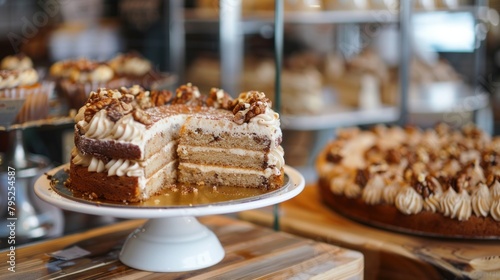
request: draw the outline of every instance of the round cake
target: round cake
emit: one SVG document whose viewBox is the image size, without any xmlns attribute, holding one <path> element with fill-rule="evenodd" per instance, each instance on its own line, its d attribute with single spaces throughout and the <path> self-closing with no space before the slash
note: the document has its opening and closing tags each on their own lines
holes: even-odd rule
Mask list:
<svg viewBox="0 0 500 280">
<path fill-rule="evenodd" d="M 68 186 L 73 190 L 93 199 L 105 199 L 114 201 L 131 202 L 143 201 L 171 186 L 181 185 L 204 186 L 217 188 L 226 186 L 270 190 L 280 188 L 284 181 L 284 163 L 279 115 L 272 110 L 270 102 L 262 92 L 252 91 L 242 93 L 235 99 L 222 90 L 214 88 L 206 95 L 201 94 L 196 86 L 189 84 L 178 87 L 175 93 L 168 91 L 148 91 L 138 86 L 116 89 L 101 88 L 90 93 L 88 100 L 75 117 L 75 142 L 70 165 Z"/>
<path fill-rule="evenodd" d="M 393 127 L 377 126 L 370 130 L 363 130 L 352 128 L 339 131 L 337 138 L 328 143 L 318 156 L 316 166 L 319 177 L 318 184 L 323 202 L 336 211 L 352 219 L 386 229 L 429 236 L 479 239 L 498 238 L 500 233 L 500 137 L 491 137 L 473 125 L 468 125 L 459 130 L 451 128 L 444 124 L 440 124 L 431 129 L 423 130 L 413 127 Z"/>
</svg>

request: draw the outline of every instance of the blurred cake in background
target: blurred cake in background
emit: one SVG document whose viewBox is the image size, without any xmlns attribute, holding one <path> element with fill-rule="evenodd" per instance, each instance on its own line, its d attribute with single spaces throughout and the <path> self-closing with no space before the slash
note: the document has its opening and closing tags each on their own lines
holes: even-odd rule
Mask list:
<svg viewBox="0 0 500 280">
<path fill-rule="evenodd" d="M 125 84 L 127 86 L 139 85 L 147 89 L 170 89 L 175 80 L 172 75 L 158 71 L 154 67 L 153 63 L 144 57 L 140 53 L 133 51 L 125 53 L 120 53 L 106 63 L 113 69 L 116 78 L 121 79 Z"/>
<path fill-rule="evenodd" d="M 331 54 L 327 57 L 324 68 L 325 80 L 327 84 L 334 88 L 337 93 L 339 103 L 352 107 L 357 107 L 372 108 L 380 105 L 382 87 L 389 80 L 389 69 L 383 61 L 375 52 L 370 49 L 366 49 L 359 54 L 349 59 L 345 59 L 339 55 Z M 366 102 L 369 97 L 370 103 Z"/>
<path fill-rule="evenodd" d="M 2 70 L 0 70 L 0 99 L 24 99 L 24 102 L 14 122 L 17 124 L 42 119 L 48 117 L 49 105 L 49 98 L 53 91 L 54 83 L 49 81 L 41 81 L 38 73 L 33 67 L 32 59 L 22 54 L 4 57 L 0 63 Z"/>
<path fill-rule="evenodd" d="M 0 64 L 0 68 L 3 70 L 24 70 L 28 69 L 33 68 L 33 62 L 31 58 L 23 53 L 18 54 L 5 56 L 1 61 Z"/>
<path fill-rule="evenodd" d="M 126 84 L 124 80 L 115 77 L 113 69 L 107 64 L 84 58 L 73 60 L 66 60 L 54 63 L 50 69 L 50 76 L 58 82 L 58 93 L 67 103 L 69 109 L 77 109 L 84 105 L 88 97 L 88 93 L 101 87 L 112 87 L 117 88 Z"/>
<path fill-rule="evenodd" d="M 388 63 L 374 50 L 370 48 L 367 48 L 359 54 L 349 59 L 344 58 L 341 54 L 328 54 L 326 57 L 323 72 L 326 85 L 330 86 L 336 91 L 337 99 L 340 104 L 355 108 L 369 108 L 384 105 L 397 105 L 399 101 L 400 89 L 399 69 L 398 65 L 393 66 Z M 409 94 L 410 98 L 417 98 L 425 92 L 431 90 L 434 86 L 445 83 L 453 84 L 462 83 L 463 79 L 444 58 L 428 62 L 416 56 L 410 61 Z M 367 91 L 371 92 L 367 95 L 371 102 L 366 101 Z"/>
<path fill-rule="evenodd" d="M 298 58 L 293 63 L 292 60 L 286 62 L 282 70 L 281 81 L 281 105 L 280 112 L 297 115 L 304 114 L 316 114 L 322 111 L 323 107 L 322 96 L 322 74 L 313 66 L 304 64 L 305 58 Z M 245 59 L 240 80 L 240 91 L 246 91 L 255 90 L 262 91 L 267 93 L 272 102 L 275 102 L 275 65 L 273 60 L 265 58 L 249 57 Z M 220 83 L 220 63 L 217 59 L 206 56 L 201 56 L 194 61 L 187 70 L 187 81 L 196 81 L 201 91 L 208 89 L 210 85 Z"/>
</svg>

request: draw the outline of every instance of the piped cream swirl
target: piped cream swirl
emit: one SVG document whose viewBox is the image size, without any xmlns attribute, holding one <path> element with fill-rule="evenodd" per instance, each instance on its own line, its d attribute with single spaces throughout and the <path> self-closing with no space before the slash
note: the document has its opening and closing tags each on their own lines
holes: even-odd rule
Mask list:
<svg viewBox="0 0 500 280">
<path fill-rule="evenodd" d="M 144 169 L 136 162 L 132 162 L 129 160 L 119 159 L 115 159 L 117 160 L 112 160 L 107 163 L 105 167 L 108 171 L 108 176 L 122 176 L 126 175 L 130 177 L 140 177 L 144 176 Z"/>
<path fill-rule="evenodd" d="M 454 208 L 451 218 L 456 218 L 460 221 L 464 221 L 468 219 L 471 215 L 472 214 L 471 199 L 467 191 L 463 190 L 458 194 L 458 198 L 457 203 Z"/>
<path fill-rule="evenodd" d="M 113 139 L 117 140 L 130 141 L 136 139 L 142 139 L 142 135 L 144 135 L 144 131 L 146 130 L 145 125 L 134 120 L 133 116 L 130 114 L 125 116 L 116 122 L 112 128 L 110 133 Z"/>
<path fill-rule="evenodd" d="M 481 182 L 478 186 L 478 187 L 471 197 L 472 207 L 475 214 L 476 215 L 480 217 L 484 217 L 488 216 L 492 202 L 492 200 L 490 196 L 489 190 L 486 184 L 482 183 Z"/>
<path fill-rule="evenodd" d="M 490 213 L 492 217 L 495 221 L 500 221 L 500 200 L 494 200 L 491 206 Z"/>
<path fill-rule="evenodd" d="M 96 113 L 89 123 L 84 127 L 86 137 L 98 139 L 103 139 L 110 135 L 112 129 L 114 124 L 111 120 L 107 118 L 105 109 L 100 111 Z"/>
<path fill-rule="evenodd" d="M 383 177 L 380 175 L 376 174 L 369 180 L 365 188 L 363 189 L 362 198 L 365 202 L 366 203 L 370 205 L 373 205 L 381 203 L 383 191 L 385 184 Z"/>
<path fill-rule="evenodd" d="M 125 175 L 131 177 L 144 177 L 144 169 L 138 162 L 127 160 L 122 159 L 112 160 L 107 163 L 97 158 L 90 155 L 83 155 L 75 148 L 73 148 L 72 153 L 72 160 L 73 164 L 82 166 L 87 167 L 89 172 L 107 172 L 107 176 L 123 176 Z"/>
<path fill-rule="evenodd" d="M 413 188 L 409 186 L 405 186 L 398 194 L 395 201 L 396 207 L 403 213 L 407 215 L 419 213 L 423 207 L 423 199 Z"/>
</svg>

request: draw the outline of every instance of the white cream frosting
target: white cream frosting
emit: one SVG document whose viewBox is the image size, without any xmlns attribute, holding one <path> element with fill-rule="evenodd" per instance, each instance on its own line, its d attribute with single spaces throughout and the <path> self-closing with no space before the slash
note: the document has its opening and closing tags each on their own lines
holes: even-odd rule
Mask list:
<svg viewBox="0 0 500 280">
<path fill-rule="evenodd" d="M 494 200 L 492 203 L 490 211 L 490 213 L 492 217 L 495 221 L 500 221 L 500 200 Z"/>
<path fill-rule="evenodd" d="M 500 182 L 497 180 L 495 180 L 495 181 L 491 187 L 490 192 L 491 195 L 494 200 L 500 200 Z"/>
<path fill-rule="evenodd" d="M 458 195 L 455 190 L 450 187 L 444 194 L 440 204 L 441 211 L 443 212 L 443 215 L 452 218 L 456 218 L 461 221 L 466 220 L 471 216 L 472 210 L 471 199 L 467 191 L 463 190 Z"/>
<path fill-rule="evenodd" d="M 398 193 L 401 189 L 400 184 L 402 183 L 398 182 L 392 182 L 383 189 L 383 200 L 388 204 L 394 204 L 396 197 Z"/>
<path fill-rule="evenodd" d="M 133 162 L 129 160 L 119 159 L 117 160 L 116 159 L 109 161 L 105 166 L 105 167 L 108 171 L 108 176 L 123 176 L 125 175 L 131 177 L 140 177 L 144 176 L 144 168 L 140 166 L 138 162 Z"/>
<path fill-rule="evenodd" d="M 472 213 L 471 199 L 467 191 L 463 190 L 458 194 L 459 197 L 458 202 L 454 209 L 455 210 L 452 214 L 451 218 L 455 218 L 459 220 L 459 221 L 463 221 L 468 220 Z"/>
<path fill-rule="evenodd" d="M 99 173 L 105 171 L 105 163 L 101 160 L 97 158 L 93 157 L 90 158 L 90 163 L 88 167 L 88 171 L 91 172 L 95 172 Z"/>
<path fill-rule="evenodd" d="M 279 114 L 270 108 L 266 108 L 265 112 L 264 114 L 260 114 L 254 117 L 248 122 L 253 123 L 254 123 L 258 125 L 269 127 L 279 127 L 280 123 Z"/>
<path fill-rule="evenodd" d="M 334 176 L 330 181 L 330 189 L 334 194 L 338 195 L 342 195 L 346 186 L 351 180 L 349 177 L 344 175 L 345 176 Z"/>
<path fill-rule="evenodd" d="M 142 140 L 144 133 L 146 129 L 145 125 L 134 120 L 133 116 L 130 113 L 116 122 L 113 126 L 110 133 L 112 138 L 116 140 L 126 141 L 130 141 L 136 139 Z"/>
<path fill-rule="evenodd" d="M 102 83 L 110 81 L 114 75 L 113 70 L 108 66 L 103 64 L 98 66 L 91 71 L 82 71 L 76 68 L 71 69 L 70 77 L 73 81 L 81 83 L 86 83 L 91 82 Z"/>
<path fill-rule="evenodd" d="M 382 200 L 383 189 L 384 189 L 385 184 L 384 180 L 382 176 L 378 174 L 375 174 L 367 183 L 362 193 L 362 198 L 364 202 L 371 205 L 380 204 Z"/>
<path fill-rule="evenodd" d="M 88 172 L 107 172 L 108 176 L 123 176 L 125 175 L 131 177 L 144 177 L 144 168 L 137 162 L 129 160 L 120 159 L 116 160 L 112 160 L 105 164 L 102 160 L 90 155 L 83 155 L 75 148 L 73 148 L 72 153 L 73 158 L 72 161 L 74 165 L 80 165 L 88 167 Z"/>
<path fill-rule="evenodd" d="M 2 70 L 3 75 L 0 75 L 0 89 L 14 88 L 20 86 L 30 86 L 35 84 L 38 82 L 39 78 L 37 71 L 32 68 L 24 70 Z"/>
<path fill-rule="evenodd" d="M 1 62 L 1 66 L 0 66 L 2 69 L 11 70 L 25 70 L 31 68 L 33 68 L 33 63 L 30 57 L 26 56 L 24 56 L 10 55 L 3 58 Z"/>
<path fill-rule="evenodd" d="M 344 195 L 349 198 L 356 198 L 360 196 L 362 191 L 361 187 L 357 184 L 353 182 L 349 182 L 345 187 L 344 191 Z"/>
<path fill-rule="evenodd" d="M 440 209 L 444 215 L 444 216 L 451 217 L 455 211 L 454 210 L 456 204 L 457 206 L 459 198 L 457 193 L 456 192 L 453 188 L 449 187 L 447 191 L 445 191 L 442 198 L 440 202 Z"/>
<path fill-rule="evenodd" d="M 492 202 L 492 198 L 490 197 L 490 193 L 487 185 L 483 183 L 480 183 L 471 198 L 472 206 L 475 215 L 480 217 L 484 217 L 488 216 L 491 206 Z"/>
<path fill-rule="evenodd" d="M 105 139 L 111 134 L 114 123 L 106 116 L 107 112 L 104 110 L 100 110 L 95 114 L 91 120 L 87 125 L 83 126 L 85 132 L 85 136 L 89 138 L 101 139 Z"/>
<path fill-rule="evenodd" d="M 403 213 L 407 215 L 420 213 L 423 207 L 423 199 L 413 188 L 409 186 L 405 186 L 398 194 L 396 198 L 395 203 L 396 207 Z"/>
<path fill-rule="evenodd" d="M 423 206 L 424 210 L 435 213 L 440 211 L 440 206 L 439 204 L 441 199 L 439 194 L 432 194 L 425 198 L 424 200 L 424 204 Z"/>
<path fill-rule="evenodd" d="M 121 54 L 114 58 L 108 64 L 113 68 L 115 72 L 121 75 L 125 75 L 142 76 L 147 74 L 152 68 L 152 64 L 147 60 L 141 57 L 132 56 L 128 56 Z"/>
</svg>

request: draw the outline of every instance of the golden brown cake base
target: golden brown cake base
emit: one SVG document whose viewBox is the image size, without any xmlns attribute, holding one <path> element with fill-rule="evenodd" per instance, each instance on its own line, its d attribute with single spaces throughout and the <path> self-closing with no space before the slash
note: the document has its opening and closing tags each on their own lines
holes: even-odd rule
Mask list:
<svg viewBox="0 0 500 280">
<path fill-rule="evenodd" d="M 76 190 L 81 193 L 89 196 L 89 199 L 97 199 L 97 198 L 112 200 L 119 200 L 136 201 L 140 194 L 140 191 L 138 187 L 138 177 L 131 177 L 107 176 L 107 172 L 95 172 L 89 173 L 86 167 L 75 165 L 71 162 L 70 169 L 70 176 L 71 180 L 68 186 L 71 190 Z M 96 195 L 97 193 L 101 195 L 98 197 Z"/>
<path fill-rule="evenodd" d="M 490 217 L 478 217 L 473 215 L 466 221 L 461 221 L 443 216 L 442 214 L 425 211 L 415 215 L 406 215 L 402 213 L 395 207 L 387 204 L 373 205 L 369 205 L 363 202 L 362 198 L 352 199 L 342 196 L 336 195 L 330 190 L 328 182 L 319 180 L 318 186 L 321 199 L 326 205 L 342 215 L 359 222 L 384 229 L 423 236 L 443 237 L 450 238 L 481 239 L 500 239 L 500 222 L 495 221 Z"/>
</svg>

